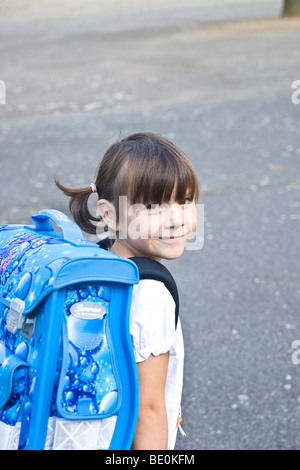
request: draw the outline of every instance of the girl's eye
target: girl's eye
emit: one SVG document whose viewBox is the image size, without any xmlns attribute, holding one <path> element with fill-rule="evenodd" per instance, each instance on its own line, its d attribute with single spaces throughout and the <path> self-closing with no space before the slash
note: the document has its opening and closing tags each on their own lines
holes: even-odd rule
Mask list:
<svg viewBox="0 0 300 470">
<path fill-rule="evenodd" d="M 191 201 L 191 199 L 189 198 L 184 198 L 181 204 L 184 205 L 186 205 L 190 203 Z"/>
<path fill-rule="evenodd" d="M 152 204 L 148 204 L 146 207 L 147 210 L 155 210 L 159 209 L 160 205 L 159 203 L 150 203 Z"/>
</svg>

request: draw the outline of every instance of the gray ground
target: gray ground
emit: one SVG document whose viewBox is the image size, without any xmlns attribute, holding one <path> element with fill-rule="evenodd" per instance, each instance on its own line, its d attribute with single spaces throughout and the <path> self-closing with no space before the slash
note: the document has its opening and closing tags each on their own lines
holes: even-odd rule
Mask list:
<svg viewBox="0 0 300 470">
<path fill-rule="evenodd" d="M 64 183 L 86 185 L 93 181 L 97 164 L 109 144 L 120 135 L 142 130 L 158 132 L 171 139 L 189 155 L 199 176 L 205 210 L 205 243 L 201 251 L 186 251 L 180 260 L 167 263 L 177 280 L 181 296 L 181 314 L 186 347 L 186 361 L 183 406 L 183 427 L 189 436 L 185 439 L 178 437 L 177 449 L 296 449 L 300 443 L 300 366 L 292 363 L 293 341 L 300 338 L 299 302 L 300 106 L 292 103 L 292 81 L 299 80 L 300 20 L 278 19 L 279 2 L 254 3 L 254 6 L 241 5 L 205 10 L 199 8 L 145 12 L 123 17 L 118 24 L 112 16 L 100 17 L 96 7 L 82 15 L 65 11 L 63 15 L 29 14 L 21 10 L 1 11 L 0 30 L 1 80 L 6 82 L 6 105 L 0 105 L 0 223 L 30 222 L 30 215 L 41 208 L 56 208 L 67 212 L 67 202 L 54 186 L 52 179 L 56 173 Z M 226 22 L 212 22 L 221 18 L 226 18 Z"/>
</svg>

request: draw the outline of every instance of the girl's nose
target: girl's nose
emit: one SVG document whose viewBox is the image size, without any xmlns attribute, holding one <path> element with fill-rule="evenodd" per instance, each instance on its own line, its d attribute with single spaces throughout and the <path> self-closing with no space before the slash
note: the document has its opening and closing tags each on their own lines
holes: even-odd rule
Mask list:
<svg viewBox="0 0 300 470">
<path fill-rule="evenodd" d="M 170 206 L 169 211 L 168 210 L 169 214 L 168 220 L 170 228 L 174 228 L 183 226 L 184 222 L 183 211 L 181 205 L 177 203 L 175 203 Z"/>
</svg>

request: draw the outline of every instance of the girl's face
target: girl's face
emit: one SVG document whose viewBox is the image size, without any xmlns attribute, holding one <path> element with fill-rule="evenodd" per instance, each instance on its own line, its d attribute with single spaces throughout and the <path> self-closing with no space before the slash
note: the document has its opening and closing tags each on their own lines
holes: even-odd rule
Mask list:
<svg viewBox="0 0 300 470">
<path fill-rule="evenodd" d="M 148 257 L 160 261 L 162 258 L 167 259 L 175 259 L 181 256 L 188 241 L 191 237 L 196 228 L 196 206 L 194 201 L 186 198 L 180 203 L 176 202 L 173 195 L 167 204 L 157 204 L 153 203 L 146 206 L 142 204 L 138 204 L 128 207 L 120 207 L 120 217 L 118 229 L 119 233 L 111 251 L 125 257 L 139 256 Z"/>
</svg>

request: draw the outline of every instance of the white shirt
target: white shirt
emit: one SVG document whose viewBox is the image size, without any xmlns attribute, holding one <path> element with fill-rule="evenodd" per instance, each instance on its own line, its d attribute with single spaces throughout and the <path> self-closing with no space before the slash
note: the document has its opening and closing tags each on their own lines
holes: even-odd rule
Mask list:
<svg viewBox="0 0 300 470">
<path fill-rule="evenodd" d="M 151 354 L 155 356 L 169 352 L 169 361 L 165 392 L 165 397 L 168 420 L 168 449 L 172 450 L 175 446 L 177 431 L 177 422 L 181 399 L 183 380 L 184 349 L 182 331 L 179 319 L 175 330 L 175 303 L 171 294 L 162 282 L 154 280 L 146 279 L 140 281 L 133 289 L 130 317 L 130 331 L 136 362 L 141 362 L 147 359 Z"/>
</svg>

